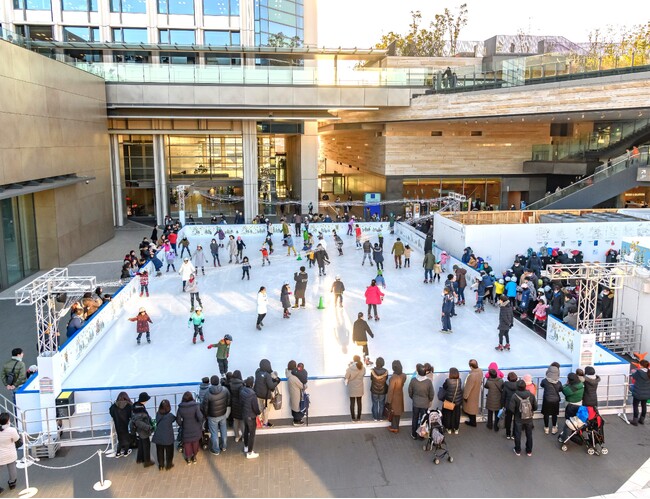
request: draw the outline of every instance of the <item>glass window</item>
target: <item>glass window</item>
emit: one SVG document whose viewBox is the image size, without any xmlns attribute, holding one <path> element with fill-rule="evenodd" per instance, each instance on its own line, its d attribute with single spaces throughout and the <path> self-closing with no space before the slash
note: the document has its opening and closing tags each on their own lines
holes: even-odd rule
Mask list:
<svg viewBox="0 0 650 499">
<path fill-rule="evenodd" d="M 78 61 L 85 62 L 102 62 L 102 51 L 84 50 L 65 50 L 64 53 L 65 55 Z"/>
<path fill-rule="evenodd" d="M 151 54 L 150 52 L 132 51 L 113 51 L 113 58 L 114 62 L 123 63 L 150 63 Z"/>
<path fill-rule="evenodd" d="M 193 178 L 197 177 L 209 179 L 230 178 L 243 178 L 243 148 L 241 136 L 210 136 L 169 136 L 166 142 L 169 174 L 171 179 Z"/>
<path fill-rule="evenodd" d="M 113 36 L 113 42 L 122 43 L 148 43 L 147 28 L 113 28 L 112 32 Z"/>
<path fill-rule="evenodd" d="M 237 46 L 241 46 L 240 33 L 241 32 L 231 32 L 231 45 Z"/>
<path fill-rule="evenodd" d="M 38 270 L 38 250 L 33 195 L 25 195 L 12 198 L 0 200 L 0 217 L 1 221 L 0 230 L 0 288 L 8 287 Z"/>
<path fill-rule="evenodd" d="M 231 45 L 231 33 L 228 31 L 204 31 L 204 41 L 205 45 L 226 46 Z"/>
<path fill-rule="evenodd" d="M 230 0 L 230 15 L 233 16 L 238 16 L 240 15 L 240 11 L 239 0 Z"/>
<path fill-rule="evenodd" d="M 241 64 L 241 58 L 237 57 L 233 57 L 233 54 L 223 53 L 205 53 L 205 65 L 240 66 Z"/>
<path fill-rule="evenodd" d="M 97 0 L 62 0 L 62 9 L 65 11 L 88 11 L 97 12 Z"/>
<path fill-rule="evenodd" d="M 39 10 L 51 10 L 51 0 L 14 0 L 14 9 Z"/>
<path fill-rule="evenodd" d="M 99 42 L 99 28 L 87 27 L 78 27 L 64 26 L 63 29 L 63 41 L 70 42 Z"/>
<path fill-rule="evenodd" d="M 159 13 L 165 14 L 184 15 L 194 15 L 194 5 L 193 0 L 158 0 L 158 8 Z"/>
<path fill-rule="evenodd" d="M 17 25 L 16 30 L 18 34 L 27 38 L 40 41 L 53 41 L 53 31 L 52 26 L 21 25 Z"/>
<path fill-rule="evenodd" d="M 229 9 L 228 0 L 203 0 L 203 11 L 204 15 L 217 16 L 229 16 Z"/>
<path fill-rule="evenodd" d="M 146 0 L 110 0 L 110 6 L 111 12 L 136 13 L 146 13 Z"/>
<path fill-rule="evenodd" d="M 154 169 L 153 136 L 125 135 L 120 137 L 121 145 L 121 162 L 123 168 L 126 187 L 138 187 L 137 181 L 154 181 Z"/>
<path fill-rule="evenodd" d="M 187 30 L 161 29 L 159 35 L 159 42 L 165 44 L 193 45 L 195 42 L 195 32 L 192 30 Z"/>
<path fill-rule="evenodd" d="M 164 52 L 160 52 L 160 62 L 163 64 L 196 64 L 197 60 L 197 54 L 193 53 L 171 52 L 172 53 Z"/>
</svg>

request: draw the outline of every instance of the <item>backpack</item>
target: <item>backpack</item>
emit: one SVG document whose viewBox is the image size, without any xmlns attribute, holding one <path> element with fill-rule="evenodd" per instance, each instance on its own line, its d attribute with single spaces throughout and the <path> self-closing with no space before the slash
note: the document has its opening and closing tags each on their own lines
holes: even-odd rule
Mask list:
<svg viewBox="0 0 650 499">
<path fill-rule="evenodd" d="M 301 398 L 299 406 L 299 411 L 305 414 L 307 413 L 310 405 L 310 396 L 305 389 L 301 390 Z"/>
<path fill-rule="evenodd" d="M 520 411 L 522 420 L 533 420 L 533 414 L 532 405 L 529 397 L 523 398 L 518 395 L 516 395 L 520 402 Z"/>
</svg>

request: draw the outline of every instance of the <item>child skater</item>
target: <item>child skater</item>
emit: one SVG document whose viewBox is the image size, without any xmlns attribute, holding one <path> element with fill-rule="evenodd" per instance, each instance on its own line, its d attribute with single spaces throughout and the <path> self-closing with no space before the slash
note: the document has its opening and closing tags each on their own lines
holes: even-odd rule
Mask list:
<svg viewBox="0 0 650 499">
<path fill-rule="evenodd" d="M 409 245 L 406 245 L 405 248 L 404 256 L 405 258 L 404 267 L 410 267 L 410 259 L 412 251 L 412 250 Z"/>
<path fill-rule="evenodd" d="M 251 265 L 250 265 L 248 257 L 245 256 L 242 261 L 242 272 L 243 270 L 242 277 L 242 281 L 246 276 L 248 281 L 249 279 L 250 281 L 250 271 Z"/>
<path fill-rule="evenodd" d="M 286 281 L 281 288 L 281 303 L 284 311 L 283 318 L 289 319 L 292 314 L 288 311 L 291 307 L 290 296 L 292 294 L 289 285 Z"/>
<path fill-rule="evenodd" d="M 149 278 L 148 271 L 146 270 L 141 270 L 143 271 L 136 273 L 139 277 L 140 281 L 140 295 L 138 296 L 142 297 L 144 293 L 145 292 L 146 292 L 146 296 L 149 297 L 149 292 L 148 288 Z"/>
<path fill-rule="evenodd" d="M 270 266 L 269 252 L 266 246 L 262 246 L 262 247 L 260 250 L 262 254 L 262 266 L 265 266 L 265 263 L 267 263 L 267 261 Z"/>
<path fill-rule="evenodd" d="M 167 264 L 166 272 L 169 272 L 170 265 L 175 273 L 176 272 L 175 265 L 175 261 L 176 255 L 173 249 L 171 249 L 165 253 Z"/>
<path fill-rule="evenodd" d="M 145 308 L 141 307 L 137 316 L 127 319 L 132 322 L 136 322 L 137 340 L 137 344 L 140 345 L 141 343 L 141 338 L 143 333 L 146 334 L 147 343 L 151 343 L 150 334 L 150 330 L 149 323 L 152 323 L 152 321 L 148 315 Z"/>
<path fill-rule="evenodd" d="M 377 275 L 374 279 L 378 287 L 380 284 L 385 290 L 386 288 L 386 284 L 385 279 L 383 275 L 383 271 L 380 269 L 377 270 Z"/>
<path fill-rule="evenodd" d="M 204 315 L 202 313 L 202 307 L 198 306 L 193 312 L 188 320 L 188 329 L 192 323 L 194 327 L 193 344 L 196 344 L 197 335 L 200 336 L 200 340 L 203 342 L 205 341 L 203 331 L 203 325 L 205 321 Z"/>
</svg>

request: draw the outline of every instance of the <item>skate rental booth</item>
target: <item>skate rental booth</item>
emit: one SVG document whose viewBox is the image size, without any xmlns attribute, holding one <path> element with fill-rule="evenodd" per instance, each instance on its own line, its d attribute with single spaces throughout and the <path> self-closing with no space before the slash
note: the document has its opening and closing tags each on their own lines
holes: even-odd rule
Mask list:
<svg viewBox="0 0 650 499">
<path fill-rule="evenodd" d="M 261 358 L 268 358 L 283 381 L 279 387 L 285 398 L 281 411 L 271 411 L 271 419 L 291 419 L 285 370 L 288 359 L 304 362 L 309 374 L 308 391 L 311 395 L 310 418 L 334 416 L 346 424 L 311 424 L 305 431 L 346 428 L 349 420 L 349 400 L 344 382 L 344 372 L 355 353 L 361 355 L 361 347 L 351 342 L 352 326 L 358 311 L 365 311 L 363 291 L 376 274 L 374 267 L 361 266 L 362 251 L 355 251 L 354 237 L 346 236 L 347 223 L 319 223 L 309 226 L 314 235 L 323 233 L 331 261 L 326 278 L 309 271 L 308 308 L 295 310 L 291 319 L 282 321 L 278 294 L 283 281 L 293 283 L 293 273 L 308 262 L 304 251 L 297 257 L 283 255 L 280 224 L 273 225 L 276 255 L 271 258 L 273 265 L 261 269 L 259 249 L 266 235 L 265 225 L 193 225 L 184 227 L 178 237 L 187 236 L 193 248 L 200 244 L 207 249 L 218 230 L 244 238 L 253 267 L 251 282 L 241 280 L 241 265 L 228 265 L 226 252 L 222 253 L 221 267 L 212 267 L 212 260 L 206 264 L 206 276 L 199 277 L 206 318 L 207 343 L 192 345 L 190 332 L 185 326 L 189 313 L 189 296 L 180 292 L 180 279 L 175 272 L 154 278 L 153 262 L 148 262 L 151 298 L 139 298 L 139 279 L 133 278 L 76 333 L 55 352 L 39 357 L 39 371 L 16 394 L 18 428 L 31 434 L 29 446 L 50 457 L 70 439 L 92 443 L 110 440 L 112 423 L 107 409 L 121 391 L 126 391 L 133 400 L 144 390 L 152 397 L 146 408 L 154 415 L 162 398 L 168 398 L 174 411 L 186 390 L 196 394 L 202 377 L 218 373 L 214 352 L 204 347 L 230 333 L 234 336 L 229 370 L 240 369 L 244 378 L 253 374 Z M 469 358 L 476 358 L 484 370 L 491 361 L 497 361 L 501 370 L 529 374 L 539 383 L 552 361 L 560 361 L 562 379 L 584 359 L 592 360 L 602 380 L 599 390 L 603 409 L 617 412 L 626 404 L 628 362 L 596 344 L 589 356 L 576 357 L 572 348 L 543 339 L 517 322 L 513 330 L 513 351 L 506 354 L 493 352 L 498 311 L 492 308 L 484 314 L 460 313 L 457 324 L 462 324 L 452 336 L 438 333 L 442 285 L 422 284 L 423 233 L 404 223 L 396 223 L 393 236 L 387 223 L 359 223 L 365 236 L 373 242 L 383 233 L 386 285 L 381 322 L 370 322 L 376 337 L 369 340 L 370 357 L 384 356 L 389 373 L 393 359 L 400 359 L 405 373 L 413 373 L 416 362 L 432 362 L 435 368 L 434 387 L 437 393 L 451 366 L 457 367 L 465 378 Z M 138 307 L 145 306 L 152 319 L 152 345 L 135 346 L 135 325 L 126 319 L 137 314 Z M 269 314 L 264 332 L 254 330 L 256 298 L 262 274 L 269 291 Z M 398 237 L 413 249 L 412 269 L 393 270 L 390 248 Z M 329 287 L 337 273 L 347 284 L 343 308 L 334 307 Z M 338 257 L 331 234 L 335 230 L 344 240 L 344 256 Z M 371 398 L 368 384 L 363 399 L 363 414 L 370 414 Z M 441 245 L 440 235 L 435 233 L 437 256 L 444 249 L 456 257 L 454 250 Z M 297 431 L 292 427 L 276 426 L 263 432 Z M 409 411 L 410 402 L 405 385 L 405 406 Z M 322 296 L 324 309 L 315 307 Z M 447 268 L 461 262 L 453 258 Z M 68 399 L 59 398 L 63 391 Z"/>
</svg>

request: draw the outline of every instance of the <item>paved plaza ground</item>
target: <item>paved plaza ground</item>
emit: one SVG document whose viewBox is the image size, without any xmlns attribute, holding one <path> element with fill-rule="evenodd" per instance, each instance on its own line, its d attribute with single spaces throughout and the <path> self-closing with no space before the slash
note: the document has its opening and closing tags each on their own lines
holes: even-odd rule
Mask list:
<svg viewBox="0 0 650 499">
<path fill-rule="evenodd" d="M 650 425 L 633 428 L 614 415 L 608 415 L 606 429 L 607 456 L 588 456 L 584 449 L 572 444 L 566 453 L 561 452 L 554 438 L 543 434 L 541 421 L 536 423 L 534 455 L 517 457 L 512 453 L 512 441 L 506 440 L 503 431 L 497 434 L 486 430 L 482 423 L 478 428 L 461 428 L 460 435 L 447 437 L 455 461 L 434 466 L 430 454 L 422 451 L 421 444 L 410 439 L 405 428 L 396 436 L 373 423 L 328 427 L 326 431 L 306 432 L 291 428 L 285 433 L 258 433 L 255 449 L 261 454 L 258 460 L 245 460 L 240 446 L 230 438 L 228 452 L 219 456 L 202 453 L 197 465 L 189 466 L 176 453 L 176 467 L 168 472 L 161 472 L 155 467 L 145 469 L 135 463 L 135 455 L 120 459 L 104 459 L 104 476 L 114 484 L 107 491 L 95 492 L 92 487 L 99 478 L 98 458 L 68 469 L 58 470 L 30 467 L 30 485 L 38 487 L 40 497 L 373 497 L 585 497 L 614 493 L 630 479 L 650 456 Z M 116 238 L 70 265 L 70 273 L 97 275 L 99 281 L 114 280 L 123 254 L 151 230 L 130 224 L 116 232 Z M 0 311 L 3 321 L 0 349 L 6 353 L 16 345 L 25 348 L 27 364 L 35 363 L 36 353 L 32 307 L 16 307 L 11 299 L 0 299 Z M 72 466 L 92 455 L 99 447 L 62 448 L 55 459 L 39 461 L 41 465 L 60 467 Z M 25 482 L 21 470 L 17 490 L 3 493 L 7 497 L 17 497 Z M 640 490 L 650 479 L 642 477 L 635 479 Z M 10 290 L 0 294 L 0 298 L 12 298 Z"/>
</svg>

